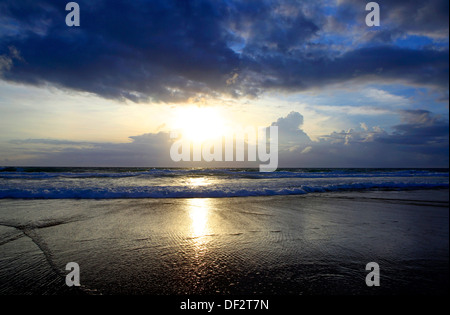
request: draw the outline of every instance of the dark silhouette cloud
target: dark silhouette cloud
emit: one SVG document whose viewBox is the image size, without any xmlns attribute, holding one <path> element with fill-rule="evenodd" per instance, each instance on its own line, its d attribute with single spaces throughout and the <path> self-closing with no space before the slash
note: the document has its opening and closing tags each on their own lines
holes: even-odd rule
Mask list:
<svg viewBox="0 0 450 315">
<path fill-rule="evenodd" d="M 448 84 L 448 47 L 398 48 L 391 41 L 403 34 L 427 34 L 435 37 L 448 35 L 448 1 L 380 1 L 387 27 L 378 33 L 384 39 L 362 45 L 347 48 L 343 51 L 327 46 L 329 22 L 324 11 L 330 4 L 324 1 L 266 0 L 206 0 L 184 1 L 169 0 L 99 1 L 78 0 L 81 10 L 81 27 L 70 27 L 65 26 L 65 1 L 52 0 L 30 1 L 3 0 L 0 4 L 0 74 L 4 80 L 36 85 L 49 83 L 58 87 L 93 93 L 103 97 L 121 100 L 179 102 L 198 96 L 215 97 L 225 95 L 236 97 L 248 95 L 255 96 L 267 90 L 299 91 L 332 83 L 358 79 L 362 82 L 397 80 L 408 84 L 424 84 L 444 89 Z M 341 25 L 360 24 L 362 34 L 367 32 L 367 27 L 359 22 L 366 14 L 359 0 L 340 1 L 334 20 Z M 333 32 L 347 37 L 346 29 L 336 27 Z"/>
</svg>

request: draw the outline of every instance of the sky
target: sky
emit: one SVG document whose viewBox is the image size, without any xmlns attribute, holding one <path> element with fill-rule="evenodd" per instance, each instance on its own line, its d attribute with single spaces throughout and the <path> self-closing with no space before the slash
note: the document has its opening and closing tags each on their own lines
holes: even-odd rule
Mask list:
<svg viewBox="0 0 450 315">
<path fill-rule="evenodd" d="M 174 140 L 169 137 L 172 131 L 197 139 L 229 134 L 237 128 L 249 126 L 262 127 L 279 126 L 279 167 L 449 167 L 449 2 L 445 0 L 380 0 L 380 26 L 369 27 L 366 23 L 366 0 L 194 0 L 190 1 L 168 0 L 77 0 L 80 10 L 80 26 L 66 26 L 66 0 L 1 0 L 0 5 L 0 166 L 102 166 L 159 167 L 180 166 L 171 160 L 169 153 Z M 211 166 L 203 161 L 182 166 Z M 219 166 L 234 167 L 236 163 L 230 162 Z"/>
</svg>

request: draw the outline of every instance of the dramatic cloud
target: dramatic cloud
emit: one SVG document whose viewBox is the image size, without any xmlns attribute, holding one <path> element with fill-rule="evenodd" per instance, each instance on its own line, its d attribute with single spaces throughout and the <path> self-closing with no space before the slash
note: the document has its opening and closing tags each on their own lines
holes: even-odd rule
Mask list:
<svg viewBox="0 0 450 315">
<path fill-rule="evenodd" d="M 279 138 L 281 139 L 280 144 L 284 146 L 303 144 L 307 144 L 311 142 L 311 140 L 305 132 L 301 128 L 304 118 L 300 113 L 296 112 L 290 112 L 287 117 L 279 118 L 276 122 L 272 123 L 272 126 L 278 126 Z"/>
<path fill-rule="evenodd" d="M 380 1 L 385 27 L 377 31 L 370 31 L 363 21 L 367 13 L 361 1 L 351 0 L 335 1 L 257 0 L 213 0 L 179 1 L 172 0 L 98 1 L 78 0 L 81 10 L 81 26 L 69 28 L 65 24 L 65 2 L 54 0 L 30 1 L 3 0 L 0 4 L 0 74 L 4 80 L 36 85 L 49 83 L 58 87 L 94 93 L 106 98 L 152 101 L 179 102 L 202 96 L 216 98 L 224 95 L 233 97 L 256 96 L 268 90 L 290 91 L 294 92 L 352 80 L 371 82 L 385 82 L 392 81 L 436 87 L 446 90 L 448 85 L 448 47 L 432 43 L 434 39 L 448 36 L 448 1 Z M 431 43 L 425 47 L 400 47 L 394 41 L 401 37 L 411 35 L 429 36 Z M 365 36 L 366 40 L 342 49 L 339 42 Z M 336 12 L 330 16 L 330 8 Z M 336 27 L 331 28 L 331 19 Z"/>
</svg>

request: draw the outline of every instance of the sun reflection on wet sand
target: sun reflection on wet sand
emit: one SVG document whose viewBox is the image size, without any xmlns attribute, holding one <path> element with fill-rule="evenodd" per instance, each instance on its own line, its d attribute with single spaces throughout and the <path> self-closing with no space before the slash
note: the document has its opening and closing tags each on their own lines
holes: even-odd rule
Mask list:
<svg viewBox="0 0 450 315">
<path fill-rule="evenodd" d="M 190 220 L 190 224 L 187 232 L 189 236 L 188 239 L 188 246 L 186 249 L 187 257 L 190 262 L 191 269 L 190 276 L 186 281 L 197 290 L 203 291 L 205 285 L 204 283 L 208 277 L 209 269 L 208 245 L 209 239 L 208 235 L 211 235 L 211 224 L 210 219 L 211 215 L 210 211 L 211 211 L 210 199 L 195 199 L 187 199 L 187 209 Z"/>
<path fill-rule="evenodd" d="M 194 245 L 198 251 L 202 251 L 206 249 L 205 245 L 206 243 L 205 236 L 211 234 L 211 229 L 209 220 L 210 212 L 210 203 L 209 199 L 189 199 L 188 202 L 189 216 L 191 220 L 190 231 L 190 236 L 194 242 Z"/>
<path fill-rule="evenodd" d="M 189 202 L 189 214 L 192 221 L 191 228 L 193 238 L 194 237 L 198 237 L 203 236 L 207 233 L 208 229 L 208 210 L 209 212 L 208 205 L 206 199 L 191 199 Z"/>
</svg>

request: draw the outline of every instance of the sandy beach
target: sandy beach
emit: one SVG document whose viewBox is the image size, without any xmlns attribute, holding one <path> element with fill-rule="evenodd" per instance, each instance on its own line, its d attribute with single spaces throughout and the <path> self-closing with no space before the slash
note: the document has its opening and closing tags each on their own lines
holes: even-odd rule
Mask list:
<svg viewBox="0 0 450 315">
<path fill-rule="evenodd" d="M 187 199 L 47 200 L 0 199 L 0 294 L 77 294 L 220 295 L 224 294 L 313 295 L 343 294 L 347 295 L 396 294 L 446 294 L 448 290 L 449 228 L 448 189 L 435 190 L 342 192 L 287 196 Z M 80 265 L 81 288 L 65 286 L 66 265 L 70 261 Z M 380 267 L 380 287 L 367 287 L 365 281 L 366 273 L 365 267 L 368 262 L 377 262 Z"/>
</svg>

